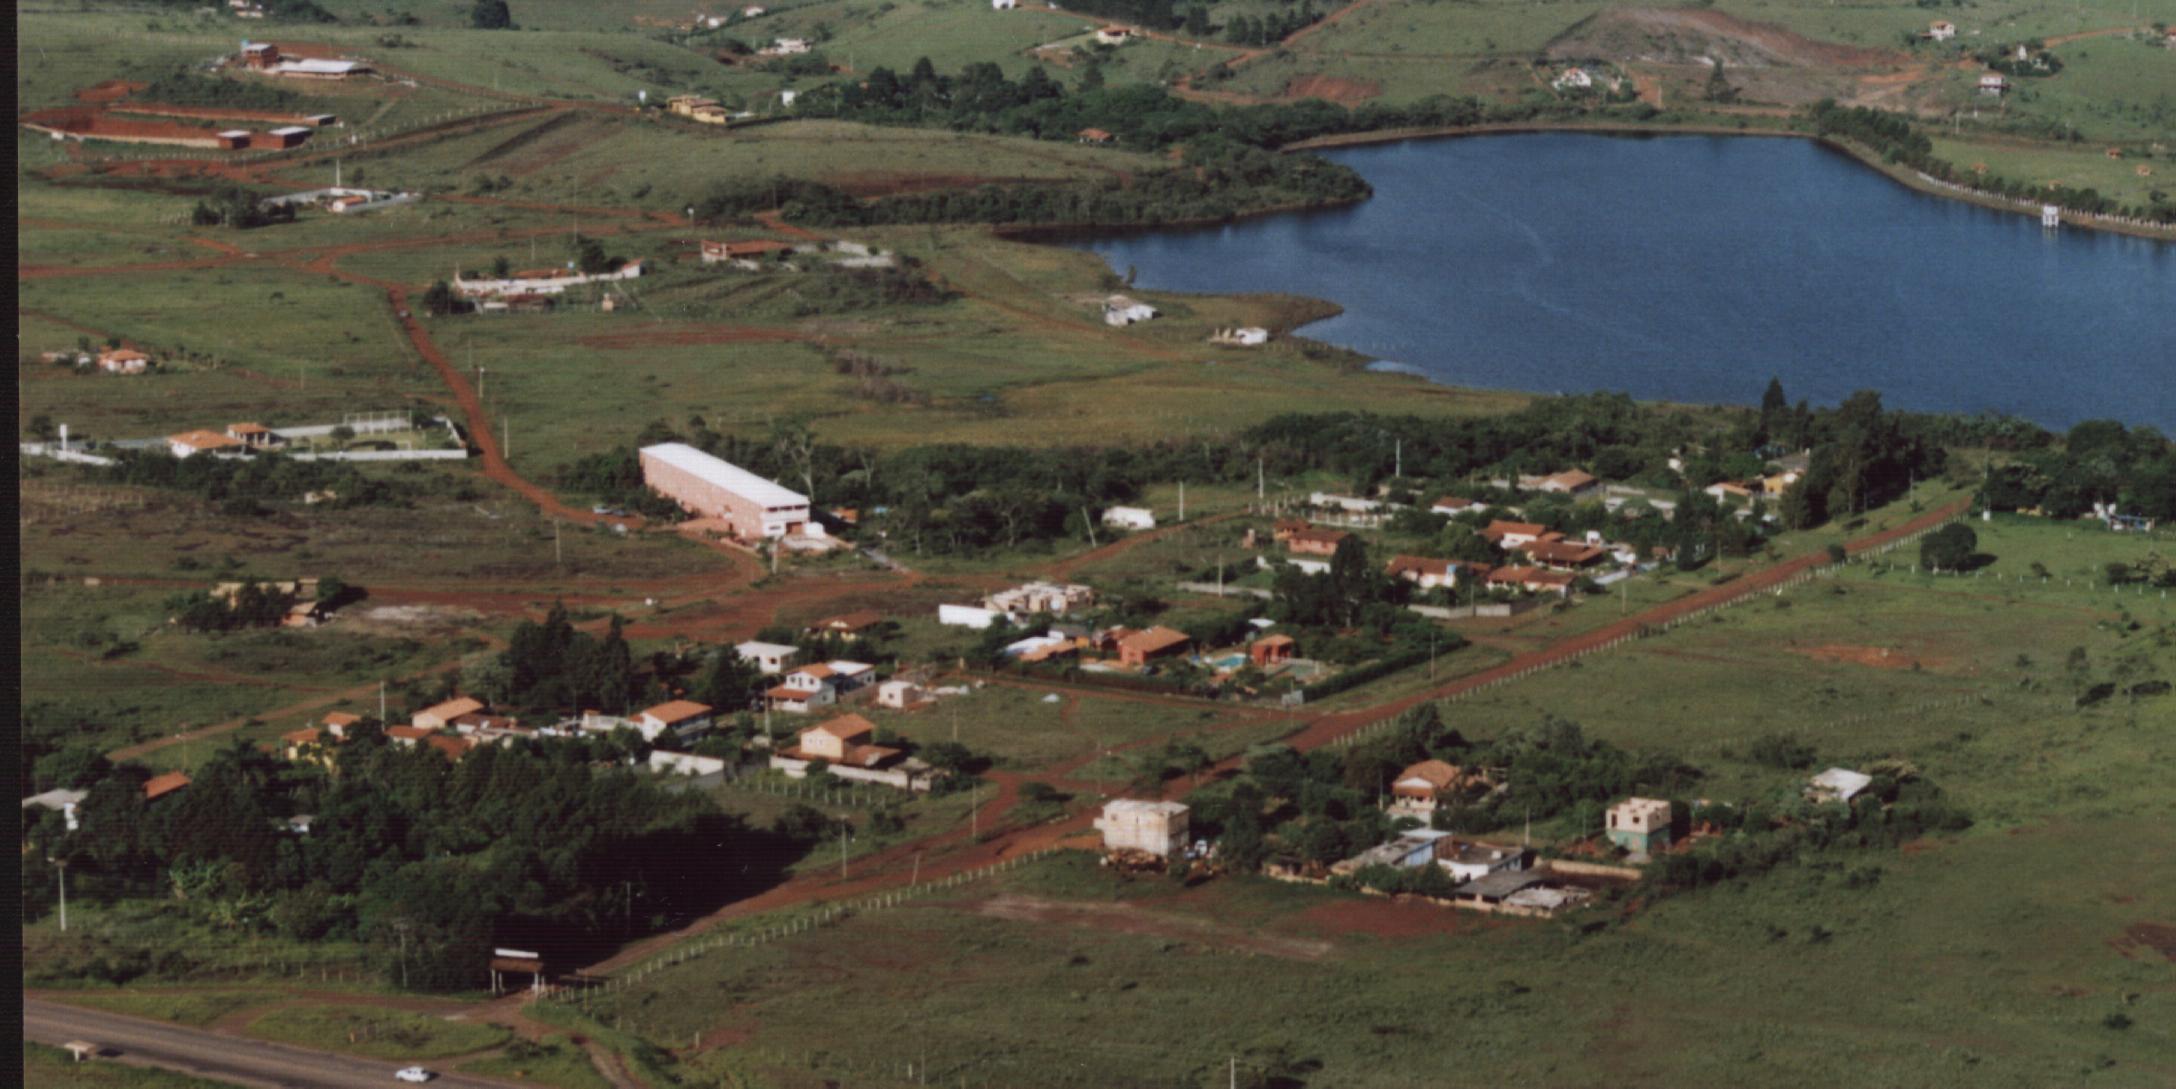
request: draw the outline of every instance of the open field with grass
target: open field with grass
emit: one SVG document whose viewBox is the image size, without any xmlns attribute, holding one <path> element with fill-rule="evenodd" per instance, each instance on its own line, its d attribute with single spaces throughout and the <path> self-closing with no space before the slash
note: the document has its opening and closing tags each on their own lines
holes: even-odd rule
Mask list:
<svg viewBox="0 0 2176 1089">
<path fill-rule="evenodd" d="M 1999 590 L 1980 580 L 1908 576 L 1861 567 L 1447 706 L 1449 722 L 1472 738 L 1556 713 L 1635 751 L 1666 749 L 1707 770 L 1704 797 L 1747 800 L 1793 793 L 1804 772 L 1756 765 L 1746 753 L 1753 737 L 1787 731 L 1814 743 L 1820 765 L 1902 757 L 1976 817 L 1972 830 L 1894 851 L 1833 849 L 1698 893 L 1614 903 L 1564 924 L 1493 919 L 1245 878 L 1180 889 L 1164 879 L 1117 880 L 1078 853 L 768 945 L 708 957 L 659 972 L 606 1009 L 661 1046 L 730 1039 L 682 1061 L 765 1085 L 905 1081 L 904 1062 L 966 1084 L 1010 1085 L 1027 1069 L 1057 1083 L 1196 1084 L 1221 1076 L 1230 1055 L 1258 1070 L 1287 1060 L 1313 1085 L 1502 1084 L 1507 1077 L 1560 1084 L 1850 1084 L 1877 1068 L 1885 1084 L 2157 1084 L 2171 1076 L 2175 898 L 2153 877 L 2176 863 L 2160 769 L 2176 754 L 2170 696 L 2069 707 L 2082 680 L 2167 676 L 2176 666 L 2176 603 L 2131 598 L 2129 620 L 2084 592 Z M 2088 569 L 2151 543 L 2052 522 L 1972 523 L 2002 568 Z M 807 1034 L 848 993 L 912 1011 L 913 1054 L 854 1034 Z M 1479 1031 L 1507 1045 L 1500 1060 L 1466 1069 L 1441 1066 L 1450 1009 L 1462 1040 Z M 2131 845 L 2122 852 L 2077 851 L 2080 838 L 2111 835 Z M 1235 993 L 1248 995 L 1244 1022 L 1221 1011 Z M 694 996 L 723 992 L 731 1005 L 706 1005 Z M 1007 1010 L 1001 1026 L 974 1011 Z"/>
<path fill-rule="evenodd" d="M 261 933 L 240 941 L 232 930 L 201 917 L 186 904 L 173 900 L 103 902 L 101 887 L 94 874 L 70 873 L 69 929 L 62 933 L 51 915 L 23 926 L 25 987 L 90 987 L 92 996 L 133 994 L 153 984 L 218 984 L 223 989 L 250 990 L 256 986 L 356 984 L 377 978 L 374 969 L 365 966 L 366 948 L 358 943 L 326 937 L 304 942 Z M 198 1009 L 194 1002 L 165 1007 L 168 1013 L 153 1013 L 165 999 L 150 996 L 139 1009 L 147 1015 L 164 1017 L 176 1009 Z M 106 991 L 100 985 L 130 984 L 128 991 Z"/>
<path fill-rule="evenodd" d="M 386 1059 L 437 1059 L 483 1051 L 504 1044 L 510 1035 L 503 1027 L 472 1022 L 455 1022 L 439 1017 L 392 1009 L 346 1007 L 314 1003 L 297 1003 L 280 1008 L 252 1021 L 246 1030 L 249 1035 L 272 1041 Z"/>
<path fill-rule="evenodd" d="M 458 1068 L 461 1072 L 516 1079 L 520 1081 L 562 1089 L 610 1089 L 611 1083 L 598 1073 L 581 1046 L 568 1037 L 555 1035 L 533 1043 L 517 1042 L 510 1044 L 503 1054 L 462 1063 Z"/>
<path fill-rule="evenodd" d="M 104 1062 L 77 1063 L 66 1051 L 25 1040 L 22 1053 L 22 1085 L 26 1087 L 80 1086 L 84 1089 L 219 1089 L 221 1083 L 163 1070 Z"/>
</svg>

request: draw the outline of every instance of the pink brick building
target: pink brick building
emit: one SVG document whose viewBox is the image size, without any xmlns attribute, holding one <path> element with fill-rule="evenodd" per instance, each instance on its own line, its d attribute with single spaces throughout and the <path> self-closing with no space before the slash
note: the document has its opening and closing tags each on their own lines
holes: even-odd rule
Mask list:
<svg viewBox="0 0 2176 1089">
<path fill-rule="evenodd" d="M 669 443 L 642 448 L 640 456 L 646 484 L 697 516 L 727 522 L 735 536 L 748 540 L 801 535 L 809 524 L 809 500 L 802 495 L 685 444 Z"/>
</svg>

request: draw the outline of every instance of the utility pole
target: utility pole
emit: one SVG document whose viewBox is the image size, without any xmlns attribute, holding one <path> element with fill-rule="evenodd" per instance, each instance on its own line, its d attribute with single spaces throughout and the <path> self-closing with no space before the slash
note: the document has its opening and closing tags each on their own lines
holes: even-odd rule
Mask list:
<svg viewBox="0 0 2176 1089">
<path fill-rule="evenodd" d="M 379 718 L 381 725 L 386 721 L 387 707 L 387 686 L 385 681 L 381 679 L 380 690 L 380 713 Z"/>
<path fill-rule="evenodd" d="M 847 877 L 848 855 L 848 843 L 846 825 L 842 820 L 840 831 L 841 853 L 841 878 Z"/>
<path fill-rule="evenodd" d="M 1395 440 L 1394 453 L 1394 477 L 1403 479 L 1402 464 L 1402 438 Z"/>
<path fill-rule="evenodd" d="M 1258 454 L 1257 477 L 1257 498 L 1259 502 L 1266 498 L 1266 477 L 1263 457 Z"/>
<path fill-rule="evenodd" d="M 560 520 L 554 517 L 553 521 L 554 531 L 555 566 L 563 566 L 563 553 L 561 541 Z"/>
<path fill-rule="evenodd" d="M 54 859 L 49 856 L 47 860 L 58 868 L 59 878 L 59 930 L 65 934 L 68 928 L 67 924 L 66 883 L 65 877 L 68 860 L 64 858 L 60 859 Z"/>
<path fill-rule="evenodd" d="M 912 876 L 910 880 L 910 887 L 918 886 L 919 880 L 919 870 L 922 858 L 922 855 L 919 851 L 914 857 Z"/>
<path fill-rule="evenodd" d="M 1183 522 L 1185 518 L 1185 484 L 1183 480 L 1179 482 L 1178 505 L 1178 513 L 1177 517 L 1179 521 Z"/>
</svg>

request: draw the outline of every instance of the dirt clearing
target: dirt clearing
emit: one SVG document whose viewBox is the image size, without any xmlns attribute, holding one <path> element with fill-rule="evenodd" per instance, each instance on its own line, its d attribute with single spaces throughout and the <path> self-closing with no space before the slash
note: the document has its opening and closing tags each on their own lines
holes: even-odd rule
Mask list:
<svg viewBox="0 0 2176 1089">
<path fill-rule="evenodd" d="M 1354 105 L 1376 97 L 1381 93 L 1380 85 L 1374 82 L 1319 75 L 1309 75 L 1292 80 L 1285 89 L 1286 97 L 1297 100 L 1313 98 L 1344 105 Z"/>
<path fill-rule="evenodd" d="M 1924 668 L 1938 664 L 1939 660 L 1913 656 L 1892 648 L 1846 645 L 1824 645 L 1810 648 L 1795 648 L 1794 652 L 1820 661 L 1841 662 L 1882 669 L 1909 670 Z"/>
</svg>

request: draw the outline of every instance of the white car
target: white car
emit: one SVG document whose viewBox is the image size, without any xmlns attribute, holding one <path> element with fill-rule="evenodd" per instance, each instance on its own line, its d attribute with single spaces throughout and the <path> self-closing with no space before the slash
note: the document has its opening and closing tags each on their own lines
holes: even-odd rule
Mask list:
<svg viewBox="0 0 2176 1089">
<path fill-rule="evenodd" d="M 431 1070 L 418 1066 L 412 1066 L 396 1071 L 395 1076 L 396 1080 L 409 1083 L 427 1083 L 436 1076 Z"/>
</svg>

